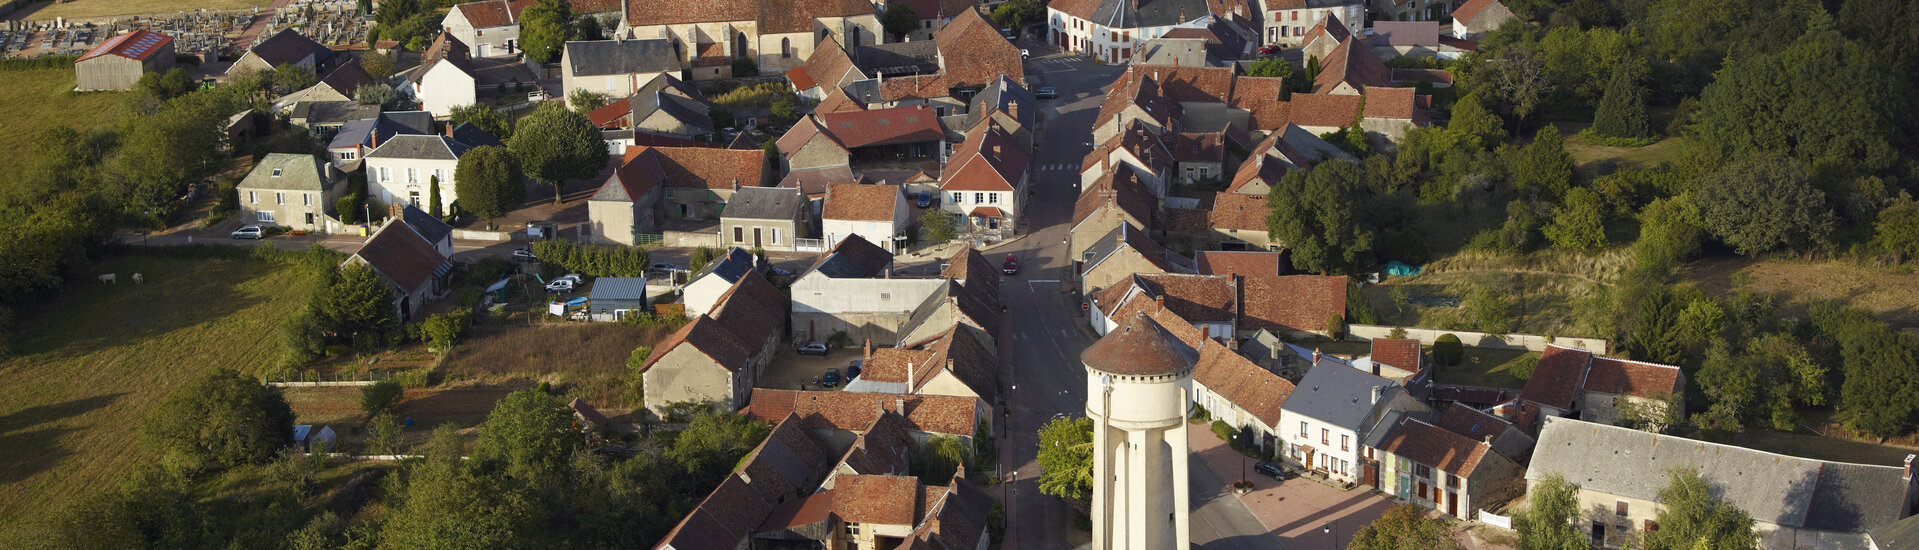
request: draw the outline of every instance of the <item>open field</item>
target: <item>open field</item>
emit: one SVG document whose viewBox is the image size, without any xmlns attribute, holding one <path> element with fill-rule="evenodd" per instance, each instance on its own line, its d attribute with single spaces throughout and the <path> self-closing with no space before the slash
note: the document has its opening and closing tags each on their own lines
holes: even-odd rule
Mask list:
<svg viewBox="0 0 1919 550">
<path fill-rule="evenodd" d="M 624 408 L 623 394 L 626 362 L 636 347 L 654 344 L 672 332 L 668 327 L 636 327 L 618 323 L 554 323 L 531 326 L 477 326 L 446 358 L 439 369 L 448 384 L 480 383 L 493 384 L 549 382 L 558 393 L 567 398 L 581 398 L 601 410 Z"/>
<path fill-rule="evenodd" d="M 312 281 L 293 265 L 250 260 L 170 258 L 135 252 L 105 260 L 97 271 L 121 273 L 119 285 L 104 285 L 86 280 L 38 312 L 23 312 L 17 322 L 16 355 L 0 361 L 0 445 L 0 509 L 0 517 L 23 519 L 57 509 L 89 493 L 110 488 L 132 465 L 150 457 L 134 451 L 139 421 L 174 389 L 208 368 L 229 368 L 245 373 L 259 372 L 281 349 L 274 329 L 285 313 L 303 304 Z M 128 273 L 142 272 L 146 284 L 132 285 Z"/>
<path fill-rule="evenodd" d="M 42 131 L 63 125 L 85 130 L 111 122 L 123 111 L 123 94 L 110 92 L 71 93 L 76 81 L 72 68 L 0 72 L 0 76 L 6 83 L 0 86 L 0 172 L 18 172 L 34 153 L 33 142 Z"/>
<path fill-rule="evenodd" d="M 1589 172 L 1598 167 L 1593 163 L 1612 159 L 1620 167 L 1652 168 L 1662 162 L 1677 161 L 1687 139 L 1681 137 L 1669 137 L 1642 147 L 1614 147 L 1589 143 L 1577 134 L 1591 124 L 1582 123 L 1562 123 L 1556 124 L 1564 137 L 1564 146 L 1578 165 Z"/>
<path fill-rule="evenodd" d="M 74 18 L 88 18 L 125 15 L 169 14 L 183 11 L 208 10 L 237 10 L 272 5 L 272 0 L 74 0 L 69 2 L 37 2 L 8 16 L 9 19 L 51 20 L 57 17 Z"/>
<path fill-rule="evenodd" d="M 403 428 L 403 449 L 410 449 L 429 441 L 433 430 L 442 425 L 450 424 L 464 431 L 469 431 L 483 422 L 498 401 L 512 391 L 533 387 L 533 383 L 522 381 L 506 386 L 465 386 L 446 388 L 408 388 L 394 415 L 403 422 L 410 420 L 412 424 Z M 361 387 L 318 387 L 314 388 L 287 388 L 285 394 L 295 413 L 297 424 L 330 425 L 341 438 L 341 452 L 362 453 L 359 444 L 365 439 L 366 418 L 360 407 Z"/>
<path fill-rule="evenodd" d="M 1919 328 L 1919 274 L 1906 273 L 1844 261 L 1821 261 L 1807 262 L 1782 259 L 1717 258 L 1692 262 L 1680 270 L 1680 278 L 1695 285 L 1710 295 L 1725 295 L 1742 288 L 1775 295 L 1789 314 L 1800 315 L 1812 300 L 1837 299 L 1869 311 L 1898 328 L 1905 329 Z"/>
</svg>

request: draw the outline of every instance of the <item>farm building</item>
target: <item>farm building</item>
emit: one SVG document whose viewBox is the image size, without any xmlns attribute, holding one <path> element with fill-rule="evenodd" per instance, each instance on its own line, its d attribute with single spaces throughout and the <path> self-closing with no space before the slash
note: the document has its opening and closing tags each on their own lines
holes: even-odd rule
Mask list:
<svg viewBox="0 0 1919 550">
<path fill-rule="evenodd" d="M 76 60 L 75 65 L 77 88 L 84 91 L 99 90 L 129 90 L 147 72 L 166 72 L 174 66 L 175 54 L 173 39 L 167 35 L 144 30 L 140 30 L 109 38 Z"/>
<path fill-rule="evenodd" d="M 595 321 L 617 321 L 627 315 L 637 313 L 644 309 L 646 301 L 646 282 L 645 278 L 629 277 L 602 277 L 595 280 L 588 297 L 589 318 Z"/>
</svg>

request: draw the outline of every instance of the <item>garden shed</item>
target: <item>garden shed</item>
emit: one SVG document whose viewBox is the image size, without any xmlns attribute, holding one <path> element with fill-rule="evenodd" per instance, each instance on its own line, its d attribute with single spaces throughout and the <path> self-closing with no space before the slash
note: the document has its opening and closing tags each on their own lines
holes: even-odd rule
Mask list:
<svg viewBox="0 0 1919 550">
<path fill-rule="evenodd" d="M 589 318 L 594 321 L 617 321 L 626 315 L 641 312 L 646 304 L 646 282 L 644 278 L 630 277 L 603 277 L 595 280 L 588 297 Z"/>
</svg>

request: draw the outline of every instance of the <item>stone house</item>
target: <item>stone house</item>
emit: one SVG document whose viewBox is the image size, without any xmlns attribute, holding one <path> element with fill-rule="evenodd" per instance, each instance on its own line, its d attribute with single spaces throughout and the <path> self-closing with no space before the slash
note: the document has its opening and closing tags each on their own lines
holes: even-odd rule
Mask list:
<svg viewBox="0 0 1919 550">
<path fill-rule="evenodd" d="M 946 134 L 933 110 L 924 106 L 906 106 L 893 108 L 816 113 L 797 123 L 776 141 L 783 168 L 792 171 L 849 164 L 856 175 L 861 174 L 863 165 L 877 162 L 896 163 L 902 160 L 926 160 L 940 158 Z"/>
<path fill-rule="evenodd" d="M 1475 510 L 1519 496 L 1525 489 L 1524 472 L 1518 463 L 1493 450 L 1489 441 L 1463 436 L 1414 417 L 1405 417 L 1376 445 L 1370 445 L 1366 450 L 1368 465 L 1378 464 L 1378 489 L 1403 501 L 1438 510 L 1455 517 L 1470 518 Z"/>
<path fill-rule="evenodd" d="M 1134 176 L 1148 189 L 1156 199 L 1164 200 L 1176 176 L 1177 160 L 1161 136 L 1152 132 L 1144 123 L 1134 120 L 1127 131 L 1115 134 L 1082 158 L 1080 177 L 1082 186 L 1089 186 L 1105 175 L 1117 171 L 1121 165 L 1130 167 Z"/>
<path fill-rule="evenodd" d="M 1321 62 L 1320 69 L 1314 80 L 1313 94 L 1360 95 L 1370 87 L 1391 87 L 1393 83 L 1391 72 L 1372 50 L 1355 38 L 1349 37 L 1337 45 Z"/>
<path fill-rule="evenodd" d="M 1919 483 L 1915 483 L 1913 455 L 1906 456 L 1903 467 L 1815 460 L 1565 418 L 1546 417 L 1525 479 L 1529 490 L 1548 477 L 1556 475 L 1579 485 L 1577 525 L 1595 547 L 1626 547 L 1634 544 L 1643 531 L 1658 529 L 1659 492 L 1668 485 L 1667 471 L 1676 467 L 1695 467 L 1717 497 L 1751 515 L 1761 548 L 1867 548 L 1866 534 L 1911 516 L 1919 506 Z"/>
<path fill-rule="evenodd" d="M 1262 2 L 1265 14 L 1265 44 L 1274 44 L 1289 47 L 1304 44 L 1311 29 L 1321 21 L 1333 18 L 1345 23 L 1347 34 L 1359 34 L 1364 27 L 1366 7 L 1365 0 L 1267 0 Z"/>
<path fill-rule="evenodd" d="M 639 245 L 639 235 L 659 232 L 659 214 L 663 207 L 664 183 L 661 155 L 649 147 L 636 147 L 627 150 L 622 162 L 588 201 L 588 216 L 593 238 L 601 242 L 632 246 Z"/>
<path fill-rule="evenodd" d="M 810 212 L 799 189 L 772 187 L 742 187 L 733 194 L 722 211 L 719 241 L 722 246 L 742 247 L 772 251 L 793 251 L 797 239 L 811 237 L 813 233 Z"/>
<path fill-rule="evenodd" d="M 1230 250 L 1277 251 L 1281 246 L 1271 238 L 1267 221 L 1271 210 L 1266 197 L 1236 193 L 1223 192 L 1215 194 L 1213 205 L 1207 216 L 1214 237 L 1220 244 L 1220 248 Z"/>
<path fill-rule="evenodd" d="M 757 273 L 746 273 L 709 310 L 657 344 L 639 369 L 644 382 L 646 404 L 656 415 L 670 404 L 682 402 L 710 403 L 734 411 L 745 405 L 758 376 L 779 350 L 786 320 L 787 298 Z"/>
<path fill-rule="evenodd" d="M 1235 339 L 1240 303 L 1240 288 L 1236 279 L 1226 275 L 1166 274 L 1146 274 L 1142 273 L 1100 291 L 1093 296 L 1090 317 L 1095 333 L 1102 335 L 1117 327 L 1117 320 L 1127 318 L 1133 311 L 1167 309 L 1199 331 L 1206 338 Z"/>
<path fill-rule="evenodd" d="M 851 58 L 842 45 L 834 39 L 829 38 L 822 41 L 806 59 L 804 64 L 785 71 L 785 75 L 797 94 L 805 99 L 822 102 L 814 112 L 836 112 L 823 101 L 836 92 L 843 94 L 843 87 L 870 79 Z M 853 103 L 863 109 L 864 105 Z"/>
<path fill-rule="evenodd" d="M 1442 428 L 1470 439 L 1485 441 L 1493 451 L 1523 465 L 1530 457 L 1536 444 L 1535 439 L 1508 420 L 1463 404 L 1454 403 L 1446 408 L 1434 424 Z"/>
<path fill-rule="evenodd" d="M 1222 421 L 1253 437 L 1251 443 L 1261 449 L 1278 450 L 1281 444 L 1280 430 L 1283 404 L 1296 389 L 1294 384 L 1254 363 L 1218 341 L 1209 339 L 1200 347 L 1200 357 L 1193 374 L 1194 391 L 1193 400 L 1195 404 L 1205 408 L 1214 419 Z"/>
<path fill-rule="evenodd" d="M 340 64 L 319 79 L 316 84 L 275 99 L 272 104 L 273 111 L 277 113 L 285 113 L 301 102 L 322 102 L 353 101 L 359 88 L 377 83 L 365 70 L 358 58 Z"/>
<path fill-rule="evenodd" d="M 773 183 L 773 171 L 769 170 L 766 154 L 760 150 L 743 150 L 697 147 L 647 147 L 658 155 L 665 188 L 664 203 L 665 219 L 718 219 L 737 190 L 748 187 L 763 187 Z"/>
<path fill-rule="evenodd" d="M 174 67 L 175 55 L 174 39 L 167 35 L 146 30 L 137 30 L 108 38 L 79 57 L 74 63 L 76 89 L 84 91 L 97 90 L 130 90 L 145 73 L 163 73 Z"/>
<path fill-rule="evenodd" d="M 1070 258 L 1081 258 L 1089 247 L 1123 223 L 1143 231 L 1154 229 L 1158 219 L 1158 201 L 1137 177 L 1130 165 L 1120 165 L 1082 190 L 1075 203 L 1073 222 L 1068 231 L 1068 252 Z"/>
<path fill-rule="evenodd" d="M 421 56 L 420 64 L 406 74 L 412 88 L 412 95 L 420 101 L 422 109 L 432 112 L 437 117 L 449 116 L 453 108 L 478 103 L 479 71 L 469 57 L 469 48 L 451 33 L 442 33 Z"/>
<path fill-rule="evenodd" d="M 520 28 L 518 17 L 522 8 L 518 9 L 506 0 L 484 0 L 455 5 L 447 13 L 440 24 L 443 30 L 461 43 L 469 46 L 468 56 L 479 58 L 516 55 L 520 52 L 518 43 Z"/>
<path fill-rule="evenodd" d="M 581 90 L 597 93 L 609 99 L 626 98 L 639 92 L 645 85 L 662 76 L 677 75 L 681 68 L 672 51 L 672 45 L 664 39 L 569 41 L 564 44 L 560 62 L 563 90 L 569 104 L 574 93 Z"/>
<path fill-rule="evenodd" d="M 1191 261 L 1164 247 L 1143 232 L 1129 225 L 1123 224 L 1114 228 L 1086 249 L 1075 261 L 1076 273 L 1080 276 L 1082 295 L 1090 297 L 1107 287 L 1126 282 L 1135 274 L 1148 273 L 1191 273 L 1195 271 Z"/>
<path fill-rule="evenodd" d="M 1328 13 L 1325 17 L 1316 22 L 1299 41 L 1304 60 L 1319 59 L 1326 59 L 1337 45 L 1354 36 L 1356 30 L 1347 26 L 1337 14 Z"/>
<path fill-rule="evenodd" d="M 329 164 L 305 154 L 269 153 L 254 165 L 253 169 L 234 187 L 240 199 L 240 215 L 244 221 L 265 226 L 278 226 L 301 231 L 320 231 L 334 229 L 328 221 L 334 203 L 344 190 L 337 172 Z"/>
<path fill-rule="evenodd" d="M 393 288 L 395 314 L 402 321 L 415 320 L 420 308 L 428 301 L 443 291 L 447 276 L 452 268 L 451 255 L 442 252 L 430 235 L 438 229 L 433 227 L 414 228 L 406 216 L 391 218 L 377 230 L 344 263 L 358 263 L 367 265 Z"/>
<path fill-rule="evenodd" d="M 900 186 L 886 185 L 865 185 L 846 183 L 827 184 L 821 217 L 824 246 L 833 247 L 842 239 L 852 236 L 858 236 L 888 252 L 896 252 L 901 241 L 895 237 L 904 236 L 910 222 L 908 204 Z"/>
<path fill-rule="evenodd" d="M 886 107 L 913 104 L 965 107 L 967 91 L 977 91 L 1000 79 L 1009 79 L 1015 83 L 1024 84 L 1025 71 L 1020 48 L 1002 36 L 997 26 L 988 20 L 980 9 L 966 9 L 959 12 L 945 25 L 935 32 L 932 56 L 934 72 L 906 75 L 888 76 L 875 83 L 881 101 Z M 863 50 L 855 45 L 853 52 Z"/>
<path fill-rule="evenodd" d="M 1134 53 L 1147 41 L 1160 37 L 1177 28 L 1206 25 L 1204 19 L 1210 16 L 1250 19 L 1255 16 L 1242 3 L 1208 2 L 1197 0 L 1160 0 L 1130 3 L 1124 0 L 1072 0 L 1047 5 L 1048 43 L 1063 51 L 1078 53 L 1109 64 L 1130 63 Z"/>
<path fill-rule="evenodd" d="M 321 67 L 333 57 L 333 51 L 305 36 L 295 29 L 286 28 L 255 45 L 235 61 L 227 70 L 227 74 L 240 74 L 250 72 L 270 71 L 284 65 L 294 65 L 314 71 L 316 76 L 324 72 Z"/>
<path fill-rule="evenodd" d="M 1452 13 L 1452 32 L 1455 37 L 1463 39 L 1472 39 L 1498 28 L 1506 22 L 1517 18 L 1512 11 L 1497 0 L 1468 0 Z"/>
<path fill-rule="evenodd" d="M 829 40 L 854 47 L 884 42 L 875 4 L 862 0 L 824 0 L 807 2 L 740 2 L 724 1 L 702 2 L 624 2 L 621 21 L 613 36 L 626 39 L 664 39 L 674 45 L 675 58 L 691 68 L 694 80 L 731 77 L 731 61 L 739 59 L 753 60 L 762 74 L 777 74 L 801 65 L 820 44 Z"/>
<path fill-rule="evenodd" d="M 1608 424 L 1618 420 L 1622 408 L 1635 407 L 1656 418 L 1671 403 L 1684 403 L 1685 376 L 1676 366 L 1594 356 L 1590 351 L 1549 344 L 1540 357 L 1533 376 L 1529 378 L 1519 398 L 1539 406 L 1545 416 L 1561 416 Z"/>
<path fill-rule="evenodd" d="M 870 344 L 865 348 L 860 376 L 847 384 L 844 391 L 920 395 L 940 395 L 975 398 L 986 404 L 996 403 L 999 380 L 997 355 L 992 346 L 992 339 L 979 328 L 963 324 L 957 324 L 934 340 L 909 347 L 884 348 L 874 349 Z"/>
</svg>

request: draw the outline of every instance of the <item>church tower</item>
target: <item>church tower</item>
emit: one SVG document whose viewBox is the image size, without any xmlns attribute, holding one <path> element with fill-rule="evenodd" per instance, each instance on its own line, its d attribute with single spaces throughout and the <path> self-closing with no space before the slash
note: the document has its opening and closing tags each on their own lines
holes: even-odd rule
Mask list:
<svg viewBox="0 0 1919 550">
<path fill-rule="evenodd" d="M 1190 548 L 1187 418 L 1192 389 L 1191 375 L 1198 358 L 1197 350 L 1143 313 L 1135 313 L 1082 353 L 1081 359 L 1087 369 L 1088 389 L 1087 414 L 1094 424 L 1093 550 L 1147 550 Z"/>
</svg>

